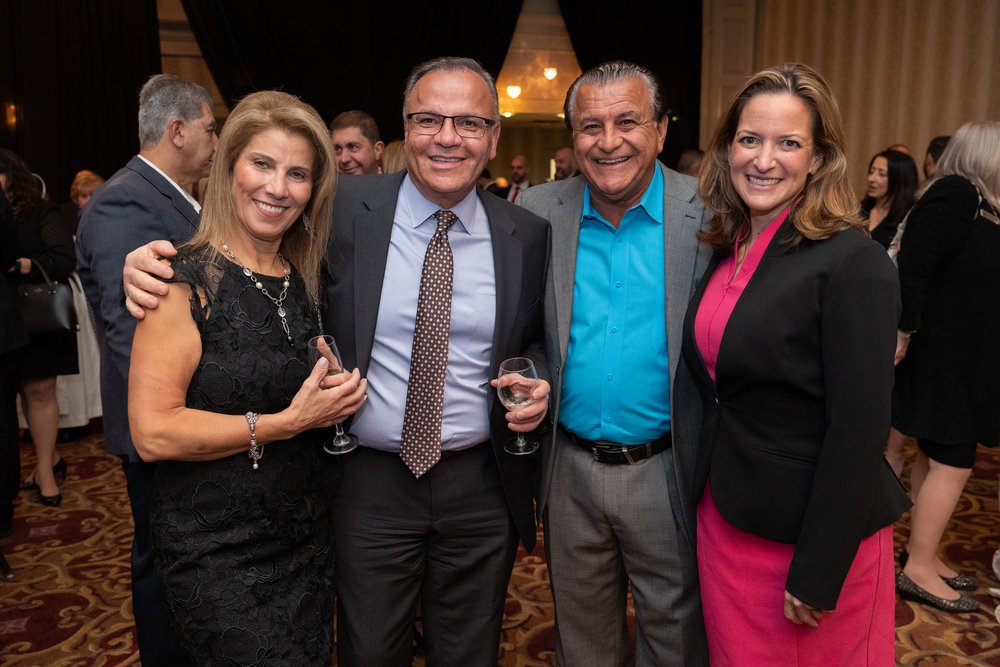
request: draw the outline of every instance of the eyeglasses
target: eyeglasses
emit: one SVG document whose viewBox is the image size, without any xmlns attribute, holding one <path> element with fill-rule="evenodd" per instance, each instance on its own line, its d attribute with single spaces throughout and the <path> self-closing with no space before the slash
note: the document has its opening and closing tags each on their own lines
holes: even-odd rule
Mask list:
<svg viewBox="0 0 1000 667">
<path fill-rule="evenodd" d="M 411 130 L 417 134 L 426 135 L 437 135 L 444 125 L 445 120 L 452 120 L 455 131 L 458 135 L 464 138 L 480 138 L 484 136 L 487 129 L 497 123 L 497 121 L 472 115 L 448 116 L 426 112 L 407 113 L 405 117 Z"/>
<path fill-rule="evenodd" d="M 614 121 L 613 126 L 615 132 L 622 133 L 627 133 L 639 127 L 652 122 L 648 120 L 638 120 L 634 118 L 622 118 Z M 574 132 L 588 135 L 589 136 L 597 136 L 603 133 L 605 128 L 604 124 L 594 121 L 585 121 L 584 124 L 575 128 Z"/>
</svg>

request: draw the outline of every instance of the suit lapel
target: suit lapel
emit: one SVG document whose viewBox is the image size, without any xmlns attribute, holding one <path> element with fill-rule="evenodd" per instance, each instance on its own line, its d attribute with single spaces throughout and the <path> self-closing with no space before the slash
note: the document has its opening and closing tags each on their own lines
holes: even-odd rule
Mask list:
<svg viewBox="0 0 1000 667">
<path fill-rule="evenodd" d="M 558 202 L 551 212 L 552 246 L 552 285 L 558 330 L 560 356 L 564 361 L 567 355 L 573 305 L 573 299 L 576 269 L 577 248 L 585 185 L 582 178 L 576 178 L 570 187 L 560 194 Z"/>
<path fill-rule="evenodd" d="M 487 213 L 490 228 L 493 253 L 496 289 L 496 307 L 494 331 L 490 365 L 491 373 L 497 368 L 507 353 L 519 302 L 521 290 L 523 252 L 520 239 L 515 236 L 516 227 L 513 221 L 498 201 L 491 197 L 479 196 Z"/>
<path fill-rule="evenodd" d="M 354 256 L 353 260 L 354 282 L 354 317 L 358 367 L 364 376 L 369 366 L 385 273 L 388 252 L 400 179 L 391 179 L 391 183 L 379 190 L 374 196 L 363 201 L 363 211 L 353 220 Z"/>
<path fill-rule="evenodd" d="M 164 177 L 137 155 L 129 161 L 127 167 L 138 173 L 144 178 L 164 196 L 169 199 L 177 212 L 190 226 L 192 231 L 197 230 L 200 218 L 198 213 L 189 201 Z"/>
<path fill-rule="evenodd" d="M 664 274 L 666 282 L 665 297 L 665 316 L 669 362 L 672 376 L 679 363 L 683 333 L 683 323 L 690 299 L 697 285 L 695 281 L 699 274 L 698 260 L 700 253 L 692 252 L 693 242 L 701 226 L 703 207 L 693 201 L 695 191 L 688 181 L 664 168 Z"/>
</svg>

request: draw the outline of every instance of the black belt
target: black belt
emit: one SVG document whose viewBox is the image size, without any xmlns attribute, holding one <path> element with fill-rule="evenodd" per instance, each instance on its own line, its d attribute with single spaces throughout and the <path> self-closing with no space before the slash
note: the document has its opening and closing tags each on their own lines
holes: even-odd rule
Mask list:
<svg viewBox="0 0 1000 667">
<path fill-rule="evenodd" d="M 595 461 L 606 464 L 634 464 L 651 457 L 669 448 L 672 444 L 671 433 L 669 432 L 657 439 L 639 445 L 624 445 L 620 443 L 605 441 L 594 441 L 579 437 L 560 427 L 564 434 L 576 445 L 591 452 Z"/>
<path fill-rule="evenodd" d="M 491 442 L 488 440 L 477 445 L 457 450 L 442 450 L 441 453 L 440 460 L 443 461 L 453 460 L 459 457 L 478 449 Z"/>
</svg>

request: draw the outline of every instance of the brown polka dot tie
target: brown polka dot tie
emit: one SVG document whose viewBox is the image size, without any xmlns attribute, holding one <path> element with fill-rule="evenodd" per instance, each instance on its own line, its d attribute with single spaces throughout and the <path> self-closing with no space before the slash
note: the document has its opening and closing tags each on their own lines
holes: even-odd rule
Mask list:
<svg viewBox="0 0 1000 667">
<path fill-rule="evenodd" d="M 448 230 L 458 217 L 450 211 L 440 210 L 434 214 L 438 224 L 426 250 L 421 276 L 405 406 L 400 457 L 418 479 L 439 461 L 445 377 L 448 355 L 453 279 L 453 257 L 448 237 Z"/>
</svg>

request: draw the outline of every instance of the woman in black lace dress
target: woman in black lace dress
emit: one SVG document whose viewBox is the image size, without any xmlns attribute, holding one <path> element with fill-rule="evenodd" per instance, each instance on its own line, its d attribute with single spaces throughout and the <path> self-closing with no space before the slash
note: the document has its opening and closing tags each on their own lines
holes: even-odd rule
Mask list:
<svg viewBox="0 0 1000 667">
<path fill-rule="evenodd" d="M 364 400 L 365 384 L 356 372 L 326 378 L 326 365 L 307 366 L 307 340 L 321 332 L 320 270 L 327 244 L 336 170 L 329 134 L 315 110 L 286 93 L 262 92 L 249 95 L 235 107 L 224 127 L 210 177 L 199 231 L 174 259 L 174 289 L 138 325 L 133 345 L 129 400 L 131 428 L 136 447 L 145 460 L 158 461 L 151 514 L 156 559 L 178 635 L 199 664 L 281 665 L 329 665 L 331 649 L 333 555 L 330 531 L 330 499 L 336 484 L 336 468 L 321 450 L 327 428 L 355 411 Z"/>
</svg>

